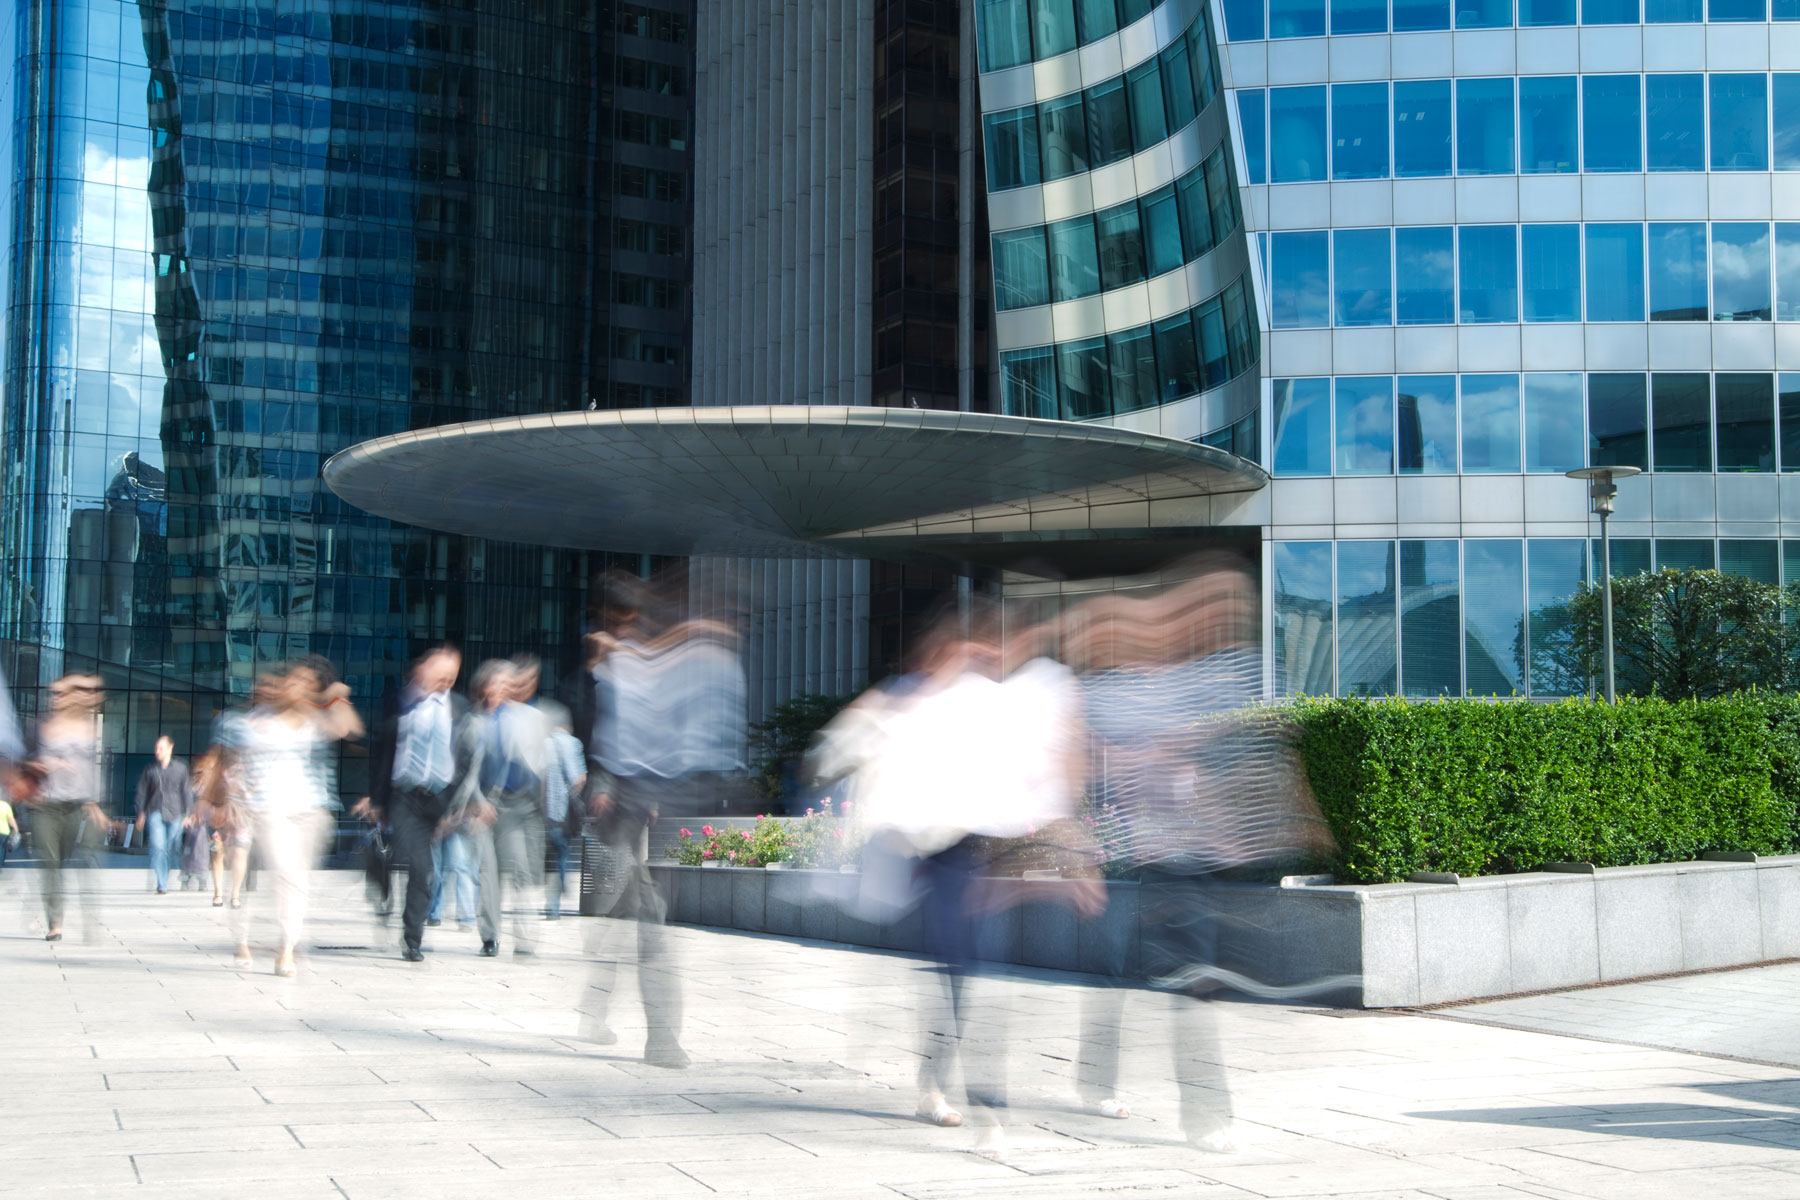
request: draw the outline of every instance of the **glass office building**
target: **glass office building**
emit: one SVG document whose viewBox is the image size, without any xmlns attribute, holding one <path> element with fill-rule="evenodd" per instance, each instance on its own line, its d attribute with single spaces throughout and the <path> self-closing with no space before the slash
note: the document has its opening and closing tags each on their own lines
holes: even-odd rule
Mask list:
<svg viewBox="0 0 1800 1200">
<path fill-rule="evenodd" d="M 318 480 L 324 458 L 367 437 L 460 420 L 616 403 L 681 402 L 687 281 L 689 5 L 547 3 L 210 5 L 173 0 L 36 0 L 0 9 L 9 188 L 4 198 L 5 364 L 0 383 L 0 655 L 27 714 L 41 684 L 68 669 L 100 669 L 115 694 L 104 735 L 119 793 L 162 731 L 186 754 L 201 749 L 214 711 L 244 696 L 259 665 L 315 652 L 338 663 L 367 713 L 423 644 L 450 637 L 475 657 L 532 650 L 559 665 L 575 655 L 589 564 L 580 555 L 401 528 L 342 505 Z M 354 749 L 339 776 L 348 795 L 364 786 Z"/>
<path fill-rule="evenodd" d="M 1595 570 L 1586 489 L 1563 472 L 1584 465 L 1631 464 L 1647 474 L 1623 483 L 1614 525 L 1614 571 L 1702 565 L 1778 583 L 1800 573 L 1800 527 L 1783 524 L 1800 503 L 1800 86 L 1800 8 L 1787 0 L 1231 0 L 1215 8 L 1175 0 L 982 0 L 979 14 L 1003 397 L 1007 411 L 1137 423 L 1224 446 L 1265 466 L 1272 483 L 1234 516 L 1262 536 L 1268 686 L 1274 694 L 1563 695 L 1572 685 L 1546 656 L 1562 601 Z M 1225 419 L 1255 413 L 1247 434 L 1223 434 Z M 1240 370 L 1261 393 L 1240 409 Z M 1231 333 L 1240 302 L 1252 314 L 1235 342 Z"/>
</svg>

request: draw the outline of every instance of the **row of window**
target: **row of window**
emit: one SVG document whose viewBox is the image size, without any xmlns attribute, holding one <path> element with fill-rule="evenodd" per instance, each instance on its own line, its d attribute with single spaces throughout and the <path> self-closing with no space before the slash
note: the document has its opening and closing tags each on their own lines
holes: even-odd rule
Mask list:
<svg viewBox="0 0 1800 1200">
<path fill-rule="evenodd" d="M 687 194 L 687 179 L 684 173 L 659 170 L 618 162 L 614 169 L 614 189 L 618 195 L 677 203 L 685 201 Z"/>
<path fill-rule="evenodd" d="M 1361 376 L 1275 380 L 1273 388 L 1271 470 L 1278 477 L 1562 473 L 1588 465 L 1630 466 L 1662 473 L 1800 472 L 1800 373 L 1589 373 L 1569 373 Z"/>
<path fill-rule="evenodd" d="M 687 122 L 681 118 L 655 115 L 626 110 L 618 110 L 615 115 L 615 135 L 620 141 L 682 151 L 687 148 Z"/>
<path fill-rule="evenodd" d="M 686 252 L 686 230 L 682 227 L 655 222 L 621 219 L 614 223 L 614 245 L 616 249 L 666 256 L 680 256 Z"/>
<path fill-rule="evenodd" d="M 1588 172 L 1800 170 L 1800 73 L 1682 74 L 1492 77 L 1245 89 L 1237 98 L 1251 183 Z"/>
<path fill-rule="evenodd" d="M 1032 106 L 993 113 L 986 117 L 987 168 L 990 192 L 1063 178 L 1096 169 L 1158 144 L 1190 123 L 1217 93 L 1217 74 L 1204 12 L 1185 34 L 1156 56 L 1101 84 Z"/>
<path fill-rule="evenodd" d="M 1411 539 L 1396 541 L 1283 542 L 1272 545 L 1275 689 L 1279 695 L 1562 696 L 1586 692 L 1591 681 L 1573 674 L 1563 646 L 1568 630 L 1566 603 L 1583 583 L 1598 577 L 1599 543 L 1586 539 Z M 1715 569 L 1773 584 L 1792 577 L 1800 563 L 1800 544 L 1766 539 L 1614 539 L 1610 550 L 1613 575 L 1630 575 L 1653 569 Z"/>
<path fill-rule="evenodd" d="M 1000 356 L 1003 412 L 1009 415 L 1064 420 L 1091 420 L 1169 402 L 1218 386 L 1252 366 L 1259 358 L 1258 328 L 1248 306 L 1241 279 L 1198 307 L 1148 325 L 1102 337 L 1004 352 Z"/>
<path fill-rule="evenodd" d="M 1268 236 L 1271 323 L 1276 329 L 1369 326 L 1540 322 L 1743 321 L 1800 320 L 1800 223 L 1688 222 L 1627 223 L 1433 226 L 1277 233 Z"/>
<path fill-rule="evenodd" d="M 1051 58 L 1105 37 L 1149 14 L 1160 0 L 978 0 L 975 20 L 981 71 L 993 71 Z"/>
<path fill-rule="evenodd" d="M 675 43 L 686 42 L 688 34 L 688 19 L 685 15 L 673 12 L 653 10 L 630 4 L 623 4 L 618 7 L 614 28 L 618 33 Z"/>
<path fill-rule="evenodd" d="M 617 83 L 620 87 L 646 91 L 665 95 L 682 96 L 687 94 L 687 73 L 684 67 L 621 55 L 617 60 Z"/>
<path fill-rule="evenodd" d="M 1518 0 L 1516 15 L 1512 0 L 1417 0 L 1361 0 L 1224 0 L 1223 9 L 1229 40 L 1240 41 L 1274 38 L 1310 37 L 1334 34 L 1433 31 L 1450 29 L 1563 26 L 1580 24 L 1609 25 L 1647 23 L 1677 23 L 1800 20 L 1800 0 L 1647 0 L 1605 0 L 1580 0 L 1579 13 L 1576 0 Z"/>
<path fill-rule="evenodd" d="M 612 298 L 615 303 L 675 311 L 685 306 L 686 284 L 683 280 L 643 276 L 634 274 L 620 273 L 613 276 Z"/>
<path fill-rule="evenodd" d="M 1240 216 L 1222 147 L 1180 180 L 1135 201 L 1061 221 L 997 233 L 992 236 L 996 307 L 1002 311 L 1085 297 L 1160 275 L 1208 253 L 1237 227 Z"/>
</svg>

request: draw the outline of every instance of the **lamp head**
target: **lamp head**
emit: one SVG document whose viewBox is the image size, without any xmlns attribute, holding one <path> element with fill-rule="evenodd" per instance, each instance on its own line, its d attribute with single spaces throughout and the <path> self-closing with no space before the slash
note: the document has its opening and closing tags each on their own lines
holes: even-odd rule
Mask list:
<svg viewBox="0 0 1800 1200">
<path fill-rule="evenodd" d="M 1628 466 L 1596 466 L 1571 470 L 1566 473 L 1569 477 L 1587 481 L 1590 485 L 1589 493 L 1593 514 L 1604 516 L 1612 515 L 1618 490 L 1616 480 L 1640 474 L 1640 468 Z"/>
</svg>

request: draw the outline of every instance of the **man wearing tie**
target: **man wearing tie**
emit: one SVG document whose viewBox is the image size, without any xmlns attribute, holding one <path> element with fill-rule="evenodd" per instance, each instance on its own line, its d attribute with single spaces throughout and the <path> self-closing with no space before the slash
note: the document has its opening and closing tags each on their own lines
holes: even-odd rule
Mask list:
<svg viewBox="0 0 1800 1200">
<path fill-rule="evenodd" d="M 470 835 L 481 874 L 478 922 L 483 956 L 496 956 L 505 889 L 510 889 L 516 898 L 533 894 L 541 882 L 544 854 L 543 808 L 546 746 L 550 727 L 543 712 L 525 702 L 536 690 L 537 664 L 490 659 L 477 672 L 471 688 L 477 707 L 469 733 L 462 741 L 473 746 L 472 770 L 458 789 L 457 807 L 470 811 Z M 514 954 L 529 955 L 533 951 L 521 918 L 514 917 Z"/>
<path fill-rule="evenodd" d="M 421 962 L 424 925 L 436 881 L 432 847 L 448 811 L 456 783 L 469 765 L 460 754 L 458 731 L 467 714 L 467 702 L 450 691 L 461 669 L 460 652 L 447 644 L 428 651 L 413 663 L 408 682 L 380 726 L 374 745 L 371 766 L 371 795 L 355 807 L 354 814 L 376 821 L 387 820 L 393 828 L 397 857 L 409 875 L 403 911 L 403 959 Z"/>
</svg>

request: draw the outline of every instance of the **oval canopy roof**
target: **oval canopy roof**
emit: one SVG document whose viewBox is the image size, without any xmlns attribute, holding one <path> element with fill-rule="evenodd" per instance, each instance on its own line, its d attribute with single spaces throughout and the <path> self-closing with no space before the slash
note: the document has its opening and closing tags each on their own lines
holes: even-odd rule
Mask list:
<svg viewBox="0 0 1800 1200">
<path fill-rule="evenodd" d="M 377 515 L 430 529 L 502 540 L 584 549 L 676 555 L 707 554 L 817 557 L 858 554 L 858 540 L 981 529 L 1086 527 L 1088 509 L 1153 501 L 1258 490 L 1268 479 L 1258 467 L 1225 451 L 1175 439 L 1099 425 L 912 409 L 795 406 L 562 412 L 457 424 L 372 439 L 333 456 L 324 467 L 324 480 L 341 499 Z"/>
</svg>

